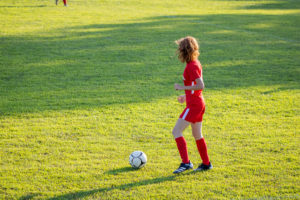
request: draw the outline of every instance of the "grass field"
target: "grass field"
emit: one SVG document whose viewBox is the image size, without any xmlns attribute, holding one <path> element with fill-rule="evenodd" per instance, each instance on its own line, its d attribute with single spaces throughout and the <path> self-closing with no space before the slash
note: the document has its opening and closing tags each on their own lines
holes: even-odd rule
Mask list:
<svg viewBox="0 0 300 200">
<path fill-rule="evenodd" d="M 16 199 L 20 200 L 39 199 L 55 200 L 66 199 L 300 199 L 300 139 L 299 135 L 300 125 L 300 1 L 294 0 L 243 1 L 157 0 L 146 1 L 138 0 L 69 0 L 69 7 L 64 7 L 62 1 L 57 7 L 53 0 L 6 0 L 0 2 L 0 199 Z M 214 169 L 203 173 L 188 172 L 177 177 L 172 174 L 181 161 L 171 131 L 184 106 L 176 102 L 176 97 L 182 93 L 174 90 L 173 83 L 181 83 L 184 65 L 177 61 L 175 40 L 190 34 L 199 40 L 205 85 L 206 112 L 203 123 L 203 130 Z M 135 150 L 142 150 L 148 155 L 148 162 L 144 169 L 133 170 L 128 163 L 129 154 Z M 191 161 L 195 164 L 201 163 L 190 128 L 185 131 Z"/>
</svg>

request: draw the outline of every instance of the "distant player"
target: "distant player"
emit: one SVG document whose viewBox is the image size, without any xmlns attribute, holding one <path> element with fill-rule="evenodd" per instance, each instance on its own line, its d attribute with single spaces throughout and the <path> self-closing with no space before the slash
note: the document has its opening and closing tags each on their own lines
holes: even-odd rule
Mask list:
<svg viewBox="0 0 300 200">
<path fill-rule="evenodd" d="M 63 0 L 64 4 L 64 6 L 67 6 L 67 0 Z M 56 5 L 58 5 L 58 1 L 60 0 L 56 0 Z"/>
<path fill-rule="evenodd" d="M 192 129 L 192 133 L 195 139 L 197 146 L 202 162 L 199 166 L 195 171 L 199 171 L 211 169 L 212 167 L 208 156 L 206 143 L 202 135 L 202 121 L 205 110 L 205 104 L 204 99 L 202 95 L 202 90 L 204 89 L 204 85 L 202 73 L 202 66 L 198 60 L 199 52 L 199 47 L 197 42 L 195 38 L 188 36 L 189 37 L 182 38 L 175 42 L 178 44 L 178 57 L 181 62 L 186 63 L 186 66 L 183 74 L 183 78 L 184 86 L 176 84 L 174 86 L 176 90 L 185 90 L 185 95 L 178 96 L 178 101 L 182 103 L 186 102 L 186 107 L 180 116 L 172 132 L 176 142 L 182 161 L 178 169 L 172 173 L 177 174 L 189 169 L 193 169 L 193 165 L 189 159 L 186 141 L 182 134 L 185 129 L 190 125 Z"/>
</svg>

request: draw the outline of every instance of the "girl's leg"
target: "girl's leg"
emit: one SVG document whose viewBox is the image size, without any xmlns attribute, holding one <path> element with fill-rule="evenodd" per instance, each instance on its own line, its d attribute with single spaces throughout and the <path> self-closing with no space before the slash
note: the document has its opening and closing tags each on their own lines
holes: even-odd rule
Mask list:
<svg viewBox="0 0 300 200">
<path fill-rule="evenodd" d="M 65 6 L 67 6 L 67 0 L 63 0 Z"/>
<path fill-rule="evenodd" d="M 202 122 L 196 122 L 198 123 L 193 123 L 191 124 L 193 136 L 194 136 L 197 146 L 200 156 L 204 165 L 209 165 L 210 163 L 207 151 L 207 146 L 205 141 L 202 135 Z"/>
<path fill-rule="evenodd" d="M 183 137 L 182 133 L 189 125 L 191 123 L 181 118 L 179 118 L 176 123 L 175 127 L 173 129 L 172 133 L 175 139 L 179 137 Z"/>
<path fill-rule="evenodd" d="M 189 163 L 188 153 L 187 149 L 187 145 L 185 139 L 182 134 L 183 130 L 184 132 L 185 128 L 187 128 L 190 123 L 183 119 L 179 118 L 172 132 L 176 142 L 177 146 L 178 149 L 182 160 L 182 163 L 186 163 L 185 164 Z"/>
<path fill-rule="evenodd" d="M 195 140 L 199 140 L 199 139 L 203 138 L 202 133 L 202 122 L 198 122 L 196 123 L 192 123 L 191 125 L 192 129 L 192 133 L 195 139 Z"/>
</svg>

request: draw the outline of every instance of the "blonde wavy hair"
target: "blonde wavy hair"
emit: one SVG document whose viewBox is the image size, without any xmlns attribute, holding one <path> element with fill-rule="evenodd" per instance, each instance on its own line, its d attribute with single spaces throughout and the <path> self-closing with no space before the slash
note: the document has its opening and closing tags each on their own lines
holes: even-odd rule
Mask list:
<svg viewBox="0 0 300 200">
<path fill-rule="evenodd" d="M 199 46 L 197 41 L 194 37 L 188 36 L 186 37 L 185 37 L 175 41 L 175 42 L 178 46 L 177 52 L 179 60 L 184 63 L 184 62 L 188 63 L 193 60 L 196 60 L 200 54 L 199 51 Z"/>
</svg>

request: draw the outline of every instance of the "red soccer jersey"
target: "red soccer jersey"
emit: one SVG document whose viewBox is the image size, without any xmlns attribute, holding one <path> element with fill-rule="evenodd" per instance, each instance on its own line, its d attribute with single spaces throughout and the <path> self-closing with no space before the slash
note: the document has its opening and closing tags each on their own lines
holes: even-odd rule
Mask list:
<svg viewBox="0 0 300 200">
<path fill-rule="evenodd" d="M 188 63 L 187 64 L 183 74 L 183 81 L 185 86 L 192 86 L 196 84 L 196 82 L 195 80 L 199 78 L 202 78 L 202 68 L 201 64 L 198 60 L 196 61 L 192 61 Z M 186 98 L 186 103 L 187 107 L 192 108 L 199 107 L 197 108 L 204 106 L 204 101 L 202 95 L 202 90 L 185 90 Z"/>
</svg>

